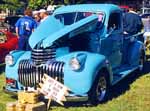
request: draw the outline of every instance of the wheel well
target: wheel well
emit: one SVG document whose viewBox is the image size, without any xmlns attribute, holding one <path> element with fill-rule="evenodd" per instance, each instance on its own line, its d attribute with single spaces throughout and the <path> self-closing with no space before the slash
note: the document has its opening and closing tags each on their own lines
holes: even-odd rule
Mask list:
<svg viewBox="0 0 150 111">
<path fill-rule="evenodd" d="M 105 67 L 100 69 L 99 69 L 96 76 L 94 82 L 93 80 L 93 84 L 91 88 L 88 93 L 89 99 L 89 100 L 93 105 L 97 105 L 98 103 L 99 102 L 103 102 L 107 101 L 108 94 L 109 90 L 108 92 L 110 84 L 110 77 L 108 69 Z M 99 81 L 99 77 L 100 77 L 102 73 L 103 77 L 105 75 L 106 80 L 107 78 L 106 82 L 107 80 L 106 86 L 107 84 L 106 89 L 107 87 L 106 91 L 107 89 L 107 94 L 105 96 L 102 100 L 103 101 L 99 101 L 98 99 L 97 96 L 99 95 L 96 94 L 97 90 L 97 86 Z"/>
<path fill-rule="evenodd" d="M 102 67 L 104 68 L 100 68 L 97 72 L 95 72 L 96 75 L 94 79 L 93 80 L 91 87 L 89 91 L 90 91 L 96 81 L 97 77 L 99 77 L 102 72 L 105 74 L 106 74 L 106 76 L 109 86 L 112 85 L 109 83 L 111 83 L 110 79 L 110 75 L 108 69 L 106 67 Z"/>
<path fill-rule="evenodd" d="M 108 69 L 105 67 L 104 67 L 100 69 L 97 74 L 95 78 L 96 79 L 98 75 L 99 77 L 99 74 L 103 72 L 106 76 L 108 82 L 110 85 L 110 77 Z M 93 83 L 94 83 L 94 82 L 93 81 Z"/>
</svg>

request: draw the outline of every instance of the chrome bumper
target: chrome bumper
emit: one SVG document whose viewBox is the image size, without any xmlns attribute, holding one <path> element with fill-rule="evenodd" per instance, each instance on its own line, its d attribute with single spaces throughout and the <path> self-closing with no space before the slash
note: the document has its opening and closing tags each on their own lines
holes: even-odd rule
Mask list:
<svg viewBox="0 0 150 111">
<path fill-rule="evenodd" d="M 77 102 L 88 101 L 88 95 L 87 94 L 80 96 L 72 94 L 68 94 L 70 95 L 66 96 L 67 101 L 72 102 Z M 17 96 L 17 91 L 11 91 L 9 90 L 5 87 L 3 87 L 3 91 L 8 94 L 10 94 L 16 96 Z"/>
<path fill-rule="evenodd" d="M 67 101 L 75 102 L 86 101 L 88 100 L 88 95 L 86 94 L 82 96 L 80 96 L 71 94 L 67 96 L 66 97 Z"/>
</svg>

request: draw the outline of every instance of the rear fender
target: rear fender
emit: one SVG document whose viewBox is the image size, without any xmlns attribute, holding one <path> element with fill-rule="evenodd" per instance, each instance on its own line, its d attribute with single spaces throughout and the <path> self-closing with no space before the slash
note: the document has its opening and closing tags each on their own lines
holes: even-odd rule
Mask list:
<svg viewBox="0 0 150 111">
<path fill-rule="evenodd" d="M 132 66 L 136 65 L 139 65 L 139 62 L 141 50 L 144 50 L 144 44 L 143 43 L 139 41 L 135 41 L 132 45 L 131 43 L 131 46 L 129 50 L 129 59 L 128 57 L 130 65 L 134 65 Z"/>
</svg>

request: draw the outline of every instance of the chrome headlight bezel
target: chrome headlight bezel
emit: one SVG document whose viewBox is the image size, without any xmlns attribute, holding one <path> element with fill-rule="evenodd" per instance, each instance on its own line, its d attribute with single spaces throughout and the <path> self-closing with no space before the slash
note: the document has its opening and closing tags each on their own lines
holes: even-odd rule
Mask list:
<svg viewBox="0 0 150 111">
<path fill-rule="evenodd" d="M 79 61 L 76 57 L 75 57 L 71 58 L 71 59 L 69 63 L 70 66 L 73 71 L 78 71 L 81 67 L 81 65 Z"/>
<path fill-rule="evenodd" d="M 7 54 L 5 58 L 5 64 L 10 66 L 13 65 L 14 65 L 14 58 L 11 54 Z"/>
</svg>

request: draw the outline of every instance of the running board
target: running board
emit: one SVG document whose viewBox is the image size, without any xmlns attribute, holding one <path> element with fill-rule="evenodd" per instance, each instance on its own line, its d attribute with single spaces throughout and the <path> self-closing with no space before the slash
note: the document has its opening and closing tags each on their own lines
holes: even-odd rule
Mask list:
<svg viewBox="0 0 150 111">
<path fill-rule="evenodd" d="M 114 85 L 124 78 L 132 72 L 136 70 L 137 69 L 139 68 L 137 67 L 133 68 L 131 68 L 122 72 L 120 72 L 116 74 L 114 74 L 113 79 L 112 85 Z"/>
</svg>

